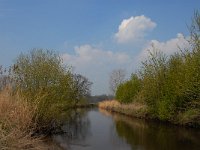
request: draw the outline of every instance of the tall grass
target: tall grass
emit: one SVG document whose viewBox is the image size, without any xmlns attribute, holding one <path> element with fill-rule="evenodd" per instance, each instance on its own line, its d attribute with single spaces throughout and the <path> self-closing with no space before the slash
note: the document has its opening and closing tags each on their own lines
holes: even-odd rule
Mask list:
<svg viewBox="0 0 200 150">
<path fill-rule="evenodd" d="M 32 134 L 35 128 L 35 124 L 33 118 L 34 112 L 35 110 L 29 106 L 27 102 L 24 100 L 20 99 L 18 95 L 13 96 L 12 97 L 10 92 L 11 92 L 10 88 L 5 88 L 4 90 L 0 92 L 0 149 L 6 150 L 19 149 L 34 149 L 39 150 L 44 149 L 48 149 L 43 142 L 41 138 L 33 137 L 32 138 Z"/>
</svg>

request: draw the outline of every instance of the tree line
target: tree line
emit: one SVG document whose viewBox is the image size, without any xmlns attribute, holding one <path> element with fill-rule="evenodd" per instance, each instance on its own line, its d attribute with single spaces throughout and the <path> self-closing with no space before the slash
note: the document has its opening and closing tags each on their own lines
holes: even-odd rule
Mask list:
<svg viewBox="0 0 200 150">
<path fill-rule="evenodd" d="M 154 50 L 149 52 L 149 56 L 147 60 L 143 62 L 141 68 L 135 73 L 133 73 L 130 79 L 122 83 L 117 87 L 115 95 L 116 99 L 120 102 L 129 104 L 135 102 L 145 103 L 148 107 L 148 113 L 150 117 L 168 121 L 188 123 L 189 124 L 194 121 L 200 123 L 200 60 L 200 16 L 198 12 L 195 12 L 190 29 L 190 37 L 189 41 L 190 47 L 188 48 L 182 49 L 178 52 L 170 56 L 167 56 L 155 47 L 153 47 Z"/>
</svg>

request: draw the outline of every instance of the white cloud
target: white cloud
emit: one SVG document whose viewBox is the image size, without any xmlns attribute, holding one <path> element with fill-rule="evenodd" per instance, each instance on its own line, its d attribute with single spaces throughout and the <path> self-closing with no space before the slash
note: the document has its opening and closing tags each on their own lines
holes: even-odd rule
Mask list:
<svg viewBox="0 0 200 150">
<path fill-rule="evenodd" d="M 75 68 L 75 72 L 79 73 L 89 78 L 94 84 L 92 90 L 93 90 L 92 94 L 100 94 L 107 93 L 109 92 L 108 85 L 108 81 L 110 72 L 114 69 L 119 68 L 127 68 L 127 67 L 131 60 L 129 56 L 125 53 L 116 52 L 101 50 L 103 49 L 96 48 L 90 45 L 81 45 L 83 46 L 78 46 L 74 48 L 74 54 L 63 53 L 62 57 L 65 64 L 71 65 Z"/>
<path fill-rule="evenodd" d="M 138 57 L 139 60 L 143 60 L 147 58 L 148 54 L 148 51 L 152 51 L 153 49 L 154 48 L 164 53 L 165 54 L 170 55 L 174 53 L 179 51 L 179 49 L 189 48 L 188 38 L 186 38 L 182 35 L 184 34 L 178 33 L 176 37 L 164 42 L 161 42 L 157 40 L 151 40 L 141 52 Z"/>
<path fill-rule="evenodd" d="M 71 55 L 67 53 L 63 54 L 62 57 L 64 61 L 73 65 L 76 67 L 84 66 L 93 64 L 106 64 L 104 63 L 110 64 L 115 63 L 120 64 L 127 63 L 125 62 L 129 61 L 129 57 L 127 54 L 123 53 L 115 52 L 117 53 L 115 53 L 111 51 L 106 51 L 93 47 L 90 45 L 83 45 L 78 47 L 78 46 L 74 48 L 75 54 L 73 55 Z"/>
<path fill-rule="evenodd" d="M 143 39 L 148 31 L 150 31 L 156 27 L 156 23 L 151 20 L 150 18 L 143 16 L 145 15 L 140 15 L 142 16 L 131 17 L 128 19 L 124 19 L 121 23 L 118 29 L 118 31 L 115 35 L 115 39 L 116 39 L 118 43 L 124 43 L 137 42 L 139 40 Z"/>
</svg>

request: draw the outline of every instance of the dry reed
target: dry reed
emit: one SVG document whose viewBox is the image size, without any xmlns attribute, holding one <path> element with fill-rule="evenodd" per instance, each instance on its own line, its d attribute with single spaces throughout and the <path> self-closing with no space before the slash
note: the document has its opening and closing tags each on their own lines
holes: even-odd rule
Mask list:
<svg viewBox="0 0 200 150">
<path fill-rule="evenodd" d="M 100 109 L 105 109 L 109 111 L 112 111 L 127 115 L 131 116 L 138 117 L 142 118 L 146 116 L 147 112 L 147 106 L 144 104 L 136 102 L 134 102 L 130 104 L 122 104 L 115 100 L 107 100 L 105 101 L 99 102 L 99 105 L 98 105 Z"/>
<path fill-rule="evenodd" d="M 43 142 L 41 138 L 32 137 L 31 135 L 34 129 L 33 114 L 34 116 L 34 109 L 30 107 L 26 101 L 19 98 L 19 96 L 15 95 L 16 96 L 11 96 L 10 92 L 10 88 L 7 88 L 0 92 L 0 149 L 4 150 L 31 149 L 37 150 L 44 149 L 48 149 Z"/>
</svg>

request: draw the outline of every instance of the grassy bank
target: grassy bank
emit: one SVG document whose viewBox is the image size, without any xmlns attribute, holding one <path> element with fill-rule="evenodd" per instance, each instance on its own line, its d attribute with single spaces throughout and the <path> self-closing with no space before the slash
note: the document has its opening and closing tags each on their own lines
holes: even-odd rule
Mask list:
<svg viewBox="0 0 200 150">
<path fill-rule="evenodd" d="M 116 100 L 108 100 L 100 102 L 99 102 L 98 106 L 100 109 L 104 109 L 111 112 L 116 112 L 127 116 L 140 118 L 149 119 L 155 119 L 157 120 L 159 118 L 154 117 L 149 110 L 148 106 L 142 103 L 134 102 L 128 104 L 124 104 L 119 102 Z M 180 113 L 175 116 L 173 120 L 167 120 L 167 122 L 168 122 L 179 125 L 186 126 L 195 127 L 199 128 L 200 127 L 200 123 L 199 119 L 200 113 L 198 110 L 193 110 L 195 111 L 189 111 L 185 113 L 184 114 Z M 164 120 L 159 120 L 162 121 Z"/>
</svg>

